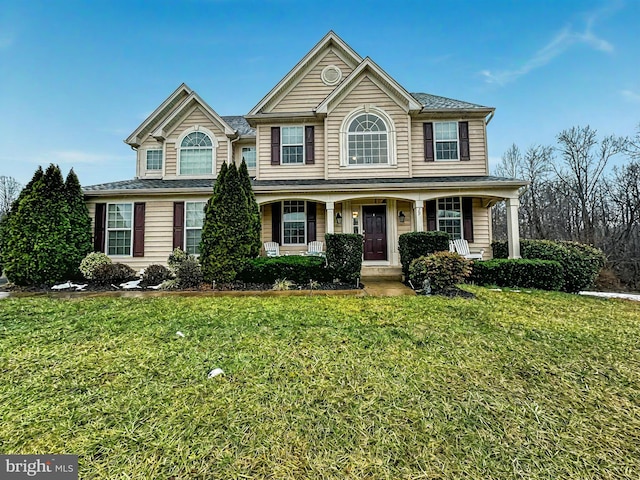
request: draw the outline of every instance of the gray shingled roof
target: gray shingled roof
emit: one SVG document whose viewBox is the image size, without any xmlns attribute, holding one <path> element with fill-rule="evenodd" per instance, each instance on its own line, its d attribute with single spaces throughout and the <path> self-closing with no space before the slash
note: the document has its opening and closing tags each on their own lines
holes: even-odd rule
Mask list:
<svg viewBox="0 0 640 480">
<path fill-rule="evenodd" d="M 489 109 L 492 108 L 467 102 L 448 98 L 425 93 L 410 93 L 416 100 L 422 104 L 424 110 L 462 109 Z"/>
<path fill-rule="evenodd" d="M 319 179 L 275 180 L 252 180 L 253 185 L 257 187 L 300 186 L 347 185 L 388 184 L 443 183 L 468 183 L 489 182 L 510 183 L 518 180 L 510 178 L 491 176 L 443 176 L 439 177 L 395 178 L 347 179 L 335 179 L 331 180 Z M 151 179 L 134 179 L 88 186 L 83 187 L 84 192 L 88 194 L 92 192 L 149 190 L 160 189 L 176 189 L 193 190 L 212 189 L 214 181 L 213 179 L 187 179 L 173 180 Z"/>
<path fill-rule="evenodd" d="M 221 118 L 230 126 L 235 130 L 237 130 L 238 134 L 244 136 L 256 136 L 256 132 L 254 128 L 250 127 L 246 119 L 242 116 L 222 116 Z"/>
</svg>

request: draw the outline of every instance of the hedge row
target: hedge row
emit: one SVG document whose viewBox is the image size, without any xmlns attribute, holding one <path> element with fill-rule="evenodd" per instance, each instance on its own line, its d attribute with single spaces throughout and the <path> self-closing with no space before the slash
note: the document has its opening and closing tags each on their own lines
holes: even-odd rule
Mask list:
<svg viewBox="0 0 640 480">
<path fill-rule="evenodd" d="M 363 236 L 358 234 L 325 234 L 325 239 L 327 246 L 326 259 L 327 257 L 327 266 L 333 277 L 347 283 L 355 283 L 361 274 L 363 250 Z"/>
<path fill-rule="evenodd" d="M 572 293 L 589 288 L 594 282 L 605 263 L 606 259 L 602 251 L 593 247 L 575 242 L 559 242 L 547 240 L 521 240 L 521 255 L 523 259 L 535 259 L 557 261 L 563 266 L 561 290 Z M 506 242 L 494 242 L 492 245 L 494 258 L 506 258 L 508 254 L 508 247 Z"/>
<path fill-rule="evenodd" d="M 265 283 L 272 284 L 277 280 L 287 279 L 298 284 L 306 284 L 313 280 L 319 282 L 324 282 L 331 281 L 333 277 L 330 271 L 326 266 L 325 259 L 320 257 L 287 256 L 269 258 L 263 257 L 249 260 L 246 266 L 238 275 L 238 280 L 249 283 Z"/>
<path fill-rule="evenodd" d="M 480 285 L 495 285 L 503 287 L 511 287 L 532 288 L 546 290 L 560 290 L 564 284 L 563 277 L 563 267 L 559 262 L 548 260 L 526 259 L 494 259 L 489 261 L 474 262 L 472 273 L 468 281 Z"/>
<path fill-rule="evenodd" d="M 423 256 L 427 256 L 440 251 L 448 251 L 450 238 L 448 233 L 440 231 L 429 231 L 427 232 L 412 232 L 403 234 L 399 236 L 399 251 L 401 259 L 402 269 L 405 278 L 409 278 L 409 270 L 411 262 L 416 259 Z"/>
</svg>

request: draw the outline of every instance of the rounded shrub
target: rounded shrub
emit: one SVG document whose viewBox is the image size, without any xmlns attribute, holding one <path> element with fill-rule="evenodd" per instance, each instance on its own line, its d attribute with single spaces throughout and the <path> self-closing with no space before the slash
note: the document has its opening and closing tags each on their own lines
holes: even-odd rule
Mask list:
<svg viewBox="0 0 640 480">
<path fill-rule="evenodd" d="M 435 293 L 449 289 L 462 282 L 470 275 L 472 262 L 468 260 L 456 253 L 445 251 L 441 251 L 428 256 L 422 256 L 412 261 L 409 268 L 409 278 L 415 286 L 422 286 L 428 278 L 432 289 Z"/>
<path fill-rule="evenodd" d="M 177 265 L 176 270 L 176 283 L 178 288 L 198 288 L 204 282 L 202 269 L 197 259 L 193 258 L 188 258 Z"/>
<path fill-rule="evenodd" d="M 153 286 L 162 284 L 166 280 L 170 279 L 172 275 L 168 268 L 162 265 L 158 264 L 152 264 L 147 267 L 141 277 L 141 284 L 144 286 Z"/>
<path fill-rule="evenodd" d="M 101 285 L 119 284 L 136 278 L 136 272 L 128 265 L 120 263 L 108 263 L 97 266 L 93 273 L 93 281 Z"/>
<path fill-rule="evenodd" d="M 170 270 L 175 274 L 179 265 L 183 262 L 192 257 L 183 250 L 179 248 L 175 248 L 169 256 L 167 262 Z"/>
<path fill-rule="evenodd" d="M 93 252 L 86 255 L 82 260 L 79 267 L 80 271 L 86 280 L 95 280 L 95 273 L 96 269 L 102 265 L 111 264 L 112 260 L 105 254 L 100 252 Z"/>
</svg>

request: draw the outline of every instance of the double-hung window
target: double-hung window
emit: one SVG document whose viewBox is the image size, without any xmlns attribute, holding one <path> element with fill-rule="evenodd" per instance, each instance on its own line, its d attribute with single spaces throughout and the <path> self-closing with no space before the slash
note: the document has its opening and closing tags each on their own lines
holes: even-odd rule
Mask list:
<svg viewBox="0 0 640 480">
<path fill-rule="evenodd" d="M 185 202 L 185 250 L 188 254 L 199 255 L 200 253 L 200 244 L 205 213 L 204 212 L 206 202 Z"/>
<path fill-rule="evenodd" d="M 197 130 L 185 136 L 180 145 L 180 149 L 179 153 L 180 163 L 179 171 L 180 175 L 193 175 L 212 174 L 213 170 L 213 146 L 211 138 L 206 134 Z"/>
<path fill-rule="evenodd" d="M 133 208 L 132 203 L 114 203 L 107 205 L 107 254 L 115 256 L 130 256 L 132 248 Z"/>
<path fill-rule="evenodd" d="M 461 201 L 460 197 L 450 197 L 438 199 L 437 218 L 438 226 L 438 230 L 446 232 L 450 235 L 452 240 L 461 239 L 462 237 L 462 216 Z"/>
<path fill-rule="evenodd" d="M 304 164 L 304 128 L 300 126 L 281 127 L 281 164 Z"/>
<path fill-rule="evenodd" d="M 256 168 L 256 147 L 242 147 L 242 158 L 245 161 L 247 168 Z"/>
<path fill-rule="evenodd" d="M 452 121 L 450 122 L 434 122 L 435 160 L 459 160 L 458 147 L 458 122 Z"/>
<path fill-rule="evenodd" d="M 283 244 L 288 245 L 296 245 L 305 244 L 306 233 L 305 229 L 306 225 L 306 218 L 305 201 L 283 201 L 283 216 L 282 220 L 283 236 Z"/>
<path fill-rule="evenodd" d="M 151 149 L 146 151 L 146 170 L 153 171 L 162 170 L 162 149 Z"/>
</svg>

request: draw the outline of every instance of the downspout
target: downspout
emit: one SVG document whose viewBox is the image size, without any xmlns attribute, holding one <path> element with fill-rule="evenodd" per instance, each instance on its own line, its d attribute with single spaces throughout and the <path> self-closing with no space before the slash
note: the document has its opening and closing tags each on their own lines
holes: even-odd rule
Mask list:
<svg viewBox="0 0 640 480">
<path fill-rule="evenodd" d="M 240 135 L 238 135 L 237 130 L 233 133 L 237 136 L 236 137 L 235 139 L 231 139 L 230 144 L 230 151 L 228 156 L 229 160 L 233 162 L 234 160 L 234 148 L 233 148 L 235 141 L 236 143 L 239 139 L 240 141 Z"/>
</svg>

